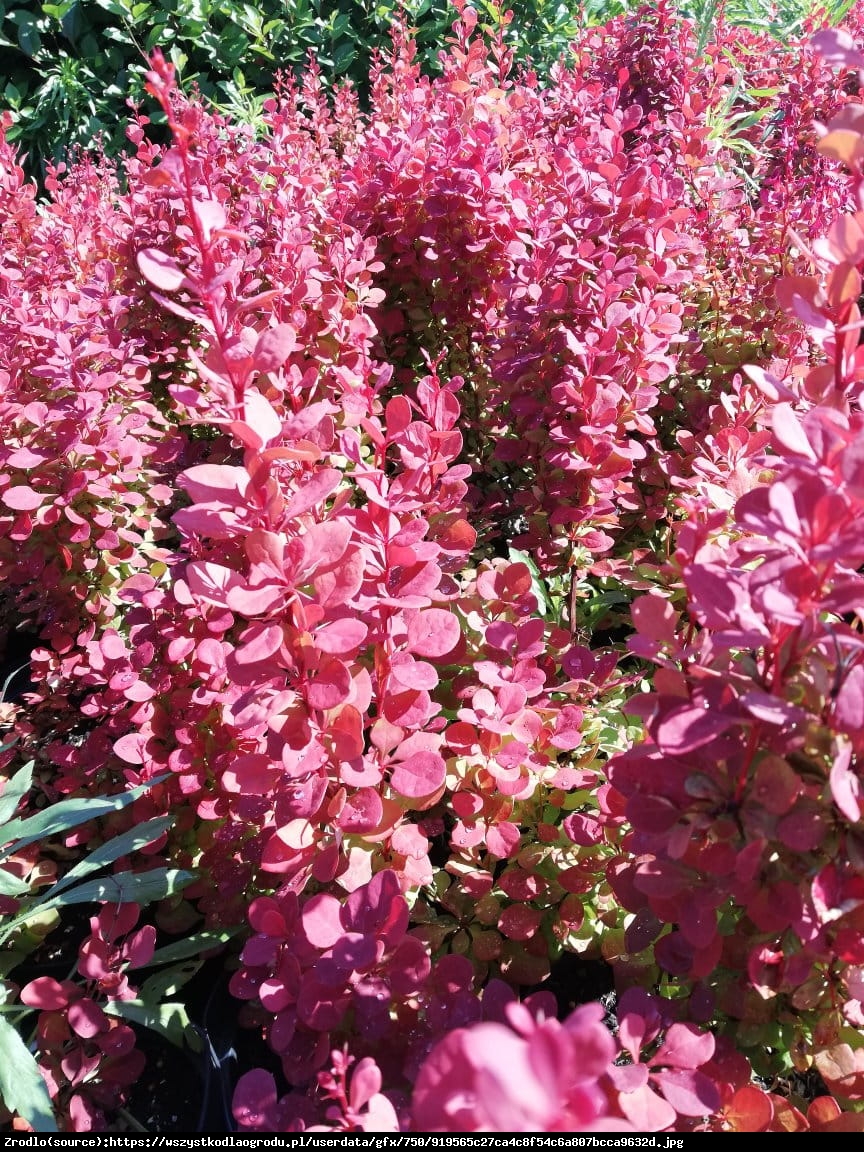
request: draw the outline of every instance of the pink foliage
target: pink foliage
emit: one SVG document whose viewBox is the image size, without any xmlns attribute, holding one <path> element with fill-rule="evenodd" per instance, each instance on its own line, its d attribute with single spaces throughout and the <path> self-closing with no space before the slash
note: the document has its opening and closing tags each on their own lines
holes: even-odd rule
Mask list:
<svg viewBox="0 0 864 1152">
<path fill-rule="evenodd" d="M 21 752 L 37 761 L 35 789 L 21 807 L 153 784 L 129 809 L 68 833 L 59 860 L 170 812 L 172 826 L 117 867 L 193 868 L 197 881 L 139 926 L 135 907 L 104 905 L 81 944 L 75 979 L 34 978 L 20 990 L 21 1004 L 35 1012 L 38 1063 L 68 1127 L 99 1127 L 141 1070 L 132 1032 L 109 1009 L 133 997 L 161 932 L 233 928 L 239 936 L 231 989 L 282 1065 L 285 1086 L 263 1069 L 243 1070 L 233 1108 L 244 1131 L 852 1131 L 862 1090 L 861 1049 L 840 1039 L 864 1027 L 862 537 L 862 111 L 849 94 L 860 62 L 856 23 L 794 47 L 796 64 L 765 36 L 718 23 L 716 41 L 700 56 L 693 26 L 664 2 L 581 35 L 546 85 L 513 63 L 501 10 L 488 28 L 462 3 L 436 79 L 421 75 L 410 35 L 398 25 L 391 57 L 375 63 L 366 115 L 347 88 L 328 99 L 316 69 L 267 100 L 260 138 L 183 95 L 162 53 L 153 53 L 147 88 L 169 122 L 170 142 L 157 147 L 138 115 L 120 168 L 93 158 L 50 173 L 41 207 L 0 127 L 0 619 L 38 633 L 27 700 L 2 712 L 21 744 L 0 753 L 3 772 Z M 616 964 L 618 1034 L 593 1003 L 558 1021 L 549 994 L 515 995 L 544 981 L 560 951 L 589 949 Z M 815 1064 L 832 1095 L 806 1109 L 760 1088 L 727 1037 L 739 1026 L 752 1061 L 787 1042 L 802 1070 Z M 57 872 L 34 845 L 3 864 L 34 891 Z M 629 630 L 628 650 L 601 637 L 606 617 Z M 621 706 L 635 684 L 627 720 L 646 737 L 626 748 Z"/>
</svg>

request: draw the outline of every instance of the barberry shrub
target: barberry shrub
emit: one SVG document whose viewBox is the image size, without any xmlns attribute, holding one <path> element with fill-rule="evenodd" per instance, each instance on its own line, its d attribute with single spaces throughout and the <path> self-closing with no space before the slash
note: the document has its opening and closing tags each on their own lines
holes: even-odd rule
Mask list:
<svg viewBox="0 0 864 1152">
<path fill-rule="evenodd" d="M 242 1130 L 860 1131 L 864 1049 L 862 924 L 860 475 L 861 106 L 852 98 L 862 57 L 848 29 L 802 42 L 796 84 L 784 83 L 785 49 L 722 25 L 702 62 L 693 26 L 664 4 L 587 33 L 545 83 L 511 59 L 505 12 L 460 6 L 436 80 L 421 74 L 405 27 L 371 73 L 368 114 L 348 86 L 328 97 L 314 68 L 265 103 L 263 135 L 189 100 L 157 51 L 146 83 L 172 134 L 162 147 L 138 114 L 120 165 L 96 157 L 51 174 L 40 205 L 9 143 L 0 143 L 0 570 L 4 626 L 35 636 L 30 691 L 0 714 L 15 736 L 1 748 L 6 818 L 136 789 L 132 802 L 0 856 L 0 914 L 12 918 L 0 1011 L 35 1021 L 35 1066 L 64 1128 L 104 1128 L 140 1070 L 131 1024 L 183 1039 L 181 1005 L 160 1000 L 221 947 L 241 1020 L 265 1038 L 284 1082 L 264 1068 L 241 1069 L 233 1111 Z M 111 867 L 69 979 L 14 974 L 40 937 L 26 902 L 40 885 L 72 877 L 81 857 Z M 596 1003 L 561 1014 L 543 983 L 564 950 L 611 962 L 619 995 L 613 1029 Z M 149 873 L 183 878 L 147 903 L 135 896 Z M 787 1074 L 819 1070 L 816 1099 L 795 1097 Z M 6 1099 L 21 1126 L 46 1124 L 40 1108 Z"/>
</svg>

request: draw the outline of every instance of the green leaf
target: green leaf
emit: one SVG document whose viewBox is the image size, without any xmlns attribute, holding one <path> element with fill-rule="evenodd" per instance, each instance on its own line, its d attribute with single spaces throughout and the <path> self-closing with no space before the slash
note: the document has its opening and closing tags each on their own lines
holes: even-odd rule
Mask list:
<svg viewBox="0 0 864 1152">
<path fill-rule="evenodd" d="M 16 897 L 29 891 L 29 885 L 18 877 L 0 867 L 0 895 L 10 897 Z"/>
<path fill-rule="evenodd" d="M 509 546 L 507 555 L 512 563 L 524 563 L 531 573 L 531 587 L 537 601 L 540 614 L 545 617 L 550 614 L 550 606 L 541 574 L 533 558 L 526 553 Z"/>
<path fill-rule="evenodd" d="M 138 1000 L 116 1001 L 108 1002 L 104 1009 L 106 1013 L 117 1016 L 155 1031 L 177 1046 L 183 1046 L 184 1035 L 191 1026 L 184 1004 L 177 1002 L 170 1002 L 157 1005 L 146 1004 Z"/>
<path fill-rule="evenodd" d="M 7 783 L 0 798 L 0 837 L 6 842 L 3 827 L 13 816 L 23 798 L 31 790 L 34 761 L 30 761 L 21 768 Z"/>
<path fill-rule="evenodd" d="M 42 10 L 45 14 L 58 20 L 62 20 L 65 15 L 73 8 L 77 0 L 63 0 L 63 2 L 58 4 L 46 3 L 42 3 Z"/>
<path fill-rule="evenodd" d="M 8 1109 L 24 1118 L 36 1132 L 58 1133 L 48 1090 L 34 1058 L 13 1026 L 0 1015 L 0 1096 Z"/>
<path fill-rule="evenodd" d="M 333 57 L 335 69 L 338 75 L 346 72 L 355 59 L 357 54 L 353 45 L 349 42 L 343 40 L 338 43 L 334 51 Z"/>
<path fill-rule="evenodd" d="M 145 1004 L 156 1006 L 175 994 L 199 972 L 204 962 L 202 959 L 191 958 L 160 972 L 154 973 L 140 985 L 138 999 Z"/>
<path fill-rule="evenodd" d="M 174 894 L 195 879 L 194 873 L 174 869 L 158 868 L 143 873 L 123 872 L 100 879 L 93 880 L 45 901 L 40 907 L 44 908 L 52 906 L 92 902 L 148 904 Z"/>
<path fill-rule="evenodd" d="M 174 816 L 154 818 L 107 842 L 96 849 L 64 875 L 46 894 L 52 899 L 83 877 L 104 867 L 122 857 L 153 842 L 174 823 Z"/>
<path fill-rule="evenodd" d="M 12 853 L 36 841 L 57 833 L 67 831 L 89 821 L 121 810 L 136 800 L 153 786 L 167 779 L 166 773 L 147 783 L 117 796 L 102 798 L 80 798 L 59 802 L 30 817 L 13 821 L 6 825 L 2 835 L 9 846 L 0 851 L 0 861 Z"/>
<path fill-rule="evenodd" d="M 38 54 L 42 46 L 40 34 L 35 20 L 29 18 L 19 22 L 17 39 L 20 47 L 25 54 L 32 58 Z"/>
<path fill-rule="evenodd" d="M 219 947 L 235 936 L 244 931 L 244 926 L 236 926 L 232 928 L 215 931 L 204 931 L 167 945 L 155 951 L 147 967 L 175 962 L 210 950 Z"/>
</svg>

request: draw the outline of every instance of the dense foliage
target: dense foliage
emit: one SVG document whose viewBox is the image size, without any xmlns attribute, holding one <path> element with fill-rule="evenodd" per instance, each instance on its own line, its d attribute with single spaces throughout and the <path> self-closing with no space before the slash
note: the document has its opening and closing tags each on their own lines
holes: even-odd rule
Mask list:
<svg viewBox="0 0 864 1152">
<path fill-rule="evenodd" d="M 276 1068 L 243 1068 L 232 1106 L 240 1129 L 423 1131 L 861 1131 L 864 1127 L 864 847 L 860 761 L 864 727 L 860 310 L 864 239 L 861 15 L 788 46 L 720 21 L 703 47 L 699 27 L 664 4 L 580 33 L 546 82 L 514 61 L 506 13 L 460 5 L 436 78 L 424 74 L 405 26 L 371 68 L 367 113 L 349 84 L 329 95 L 317 69 L 279 83 L 256 131 L 181 93 L 171 63 L 154 51 L 146 85 L 171 134 L 162 144 L 143 113 L 131 119 L 129 156 L 50 168 L 41 205 L 8 138 L 0 145 L 0 608 L 5 631 L 33 637 L 30 692 L 3 707 L 0 881 L 0 1092 L 18 1127 L 104 1129 L 143 1067 L 132 1024 L 181 1042 L 189 1032 L 180 989 L 205 956 L 222 955 L 243 1023 L 266 1037 Z M 610 961 L 617 986 L 614 1029 L 597 1002 L 562 1013 L 542 984 L 565 952 Z M 73 904 L 95 905 L 68 978 L 34 974 L 26 965 Z M 822 1077 L 807 1099 L 795 1093 L 795 1074 Z"/>
<path fill-rule="evenodd" d="M 0 104 L 15 113 L 7 138 L 16 141 L 27 171 L 41 179 L 46 163 L 64 160 L 77 147 L 90 148 L 97 138 L 108 155 L 124 147 L 128 100 L 143 100 L 148 54 L 158 46 L 178 71 L 188 92 L 194 86 L 207 100 L 236 120 L 261 125 L 261 110 L 279 72 L 301 76 L 311 54 L 326 81 L 350 80 L 365 103 L 369 93 L 369 70 L 375 52 L 389 50 L 389 31 L 394 15 L 402 11 L 413 27 L 421 68 L 430 75 L 440 73 L 439 54 L 453 17 L 447 0 L 214 0 L 0 0 Z M 518 60 L 530 59 L 543 77 L 583 27 L 618 16 L 632 6 L 623 0 L 583 0 L 578 5 L 560 0 L 519 0 L 506 37 Z M 694 37 L 700 48 L 711 40 L 717 18 L 769 33 L 781 44 L 801 33 L 809 17 L 837 23 L 855 0 L 786 0 L 778 8 L 758 0 L 690 0 L 676 7 L 694 21 Z M 491 0 L 480 0 L 478 11 L 488 19 L 495 12 Z"/>
<path fill-rule="evenodd" d="M 9 134 L 29 156 L 31 169 L 40 171 L 43 162 L 62 159 L 73 145 L 89 147 L 98 135 L 109 153 L 123 148 L 128 99 L 142 100 L 148 63 L 145 55 L 159 46 L 182 75 L 183 80 L 236 119 L 258 123 L 264 101 L 280 71 L 300 76 L 311 54 L 327 80 L 351 80 L 365 99 L 373 54 L 389 48 L 389 30 L 395 14 L 401 10 L 414 27 L 420 58 L 426 71 L 438 70 L 438 54 L 453 18 L 446 0 L 277 0 L 64 0 L 54 3 L 0 0 L 0 100 L 15 113 L 16 121 Z M 560 0 L 523 0 L 511 39 L 520 57 L 531 54 L 542 68 L 554 62 L 584 19 L 621 12 L 618 0 L 591 0 L 580 15 Z"/>
</svg>

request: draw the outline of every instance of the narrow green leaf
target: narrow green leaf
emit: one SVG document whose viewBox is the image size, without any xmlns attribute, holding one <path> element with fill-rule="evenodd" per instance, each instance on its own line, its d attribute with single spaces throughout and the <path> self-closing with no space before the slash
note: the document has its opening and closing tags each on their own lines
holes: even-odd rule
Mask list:
<svg viewBox="0 0 864 1152">
<path fill-rule="evenodd" d="M 243 925 L 218 931 L 204 931 L 167 945 L 155 951 L 149 962 L 148 967 L 175 962 L 210 950 L 219 947 L 244 930 Z"/>
<path fill-rule="evenodd" d="M 18 877 L 0 867 L 0 895 L 10 897 L 16 897 L 29 891 L 29 885 Z"/>
<path fill-rule="evenodd" d="M 104 1010 L 108 1013 L 146 1027 L 162 1035 L 177 1046 L 182 1046 L 185 1032 L 191 1026 L 184 1004 L 177 1002 L 170 1002 L 157 1005 L 146 1004 L 138 1000 L 129 1000 L 125 1001 L 115 1000 L 106 1005 Z"/>
<path fill-rule="evenodd" d="M 138 998 L 141 1002 L 155 1007 L 178 993 L 180 989 L 200 971 L 204 961 L 195 957 L 153 974 L 140 985 Z"/>
<path fill-rule="evenodd" d="M 84 877 L 104 867 L 122 857 L 153 842 L 174 823 L 174 816 L 154 818 L 107 842 L 96 849 L 76 865 L 45 894 L 52 899 Z"/>
<path fill-rule="evenodd" d="M 171 896 L 196 878 L 193 873 L 174 869 L 158 868 L 142 873 L 122 872 L 107 877 L 89 881 L 44 902 L 41 908 L 91 902 L 124 903 L 135 903 L 143 905 Z"/>
<path fill-rule="evenodd" d="M 13 821 L 7 824 L 3 832 L 4 839 L 8 838 L 9 846 L 0 851 L 0 861 L 12 853 L 36 841 L 57 833 L 67 831 L 89 821 L 121 810 L 131 804 L 152 787 L 166 779 L 168 774 L 164 774 L 147 783 L 117 796 L 101 798 L 79 798 L 59 802 L 30 817 Z"/>
<path fill-rule="evenodd" d="M 21 768 L 7 783 L 0 798 L 0 838 L 5 844 L 6 840 L 4 825 L 12 818 L 21 801 L 31 788 L 34 762 L 30 761 Z"/>
<path fill-rule="evenodd" d="M 34 1058 L 13 1026 L 0 1015 L 0 1097 L 8 1109 L 24 1118 L 36 1132 L 58 1133 L 48 1090 Z"/>
</svg>

